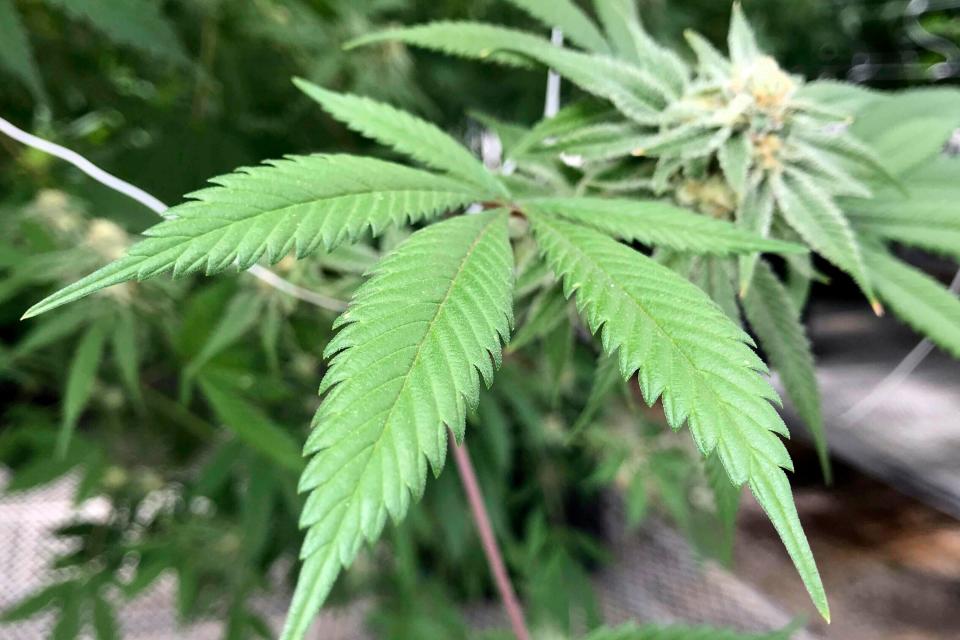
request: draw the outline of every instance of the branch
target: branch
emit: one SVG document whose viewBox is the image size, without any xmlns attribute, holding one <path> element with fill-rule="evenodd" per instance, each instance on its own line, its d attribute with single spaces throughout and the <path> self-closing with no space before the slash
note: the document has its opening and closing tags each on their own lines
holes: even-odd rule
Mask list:
<svg viewBox="0 0 960 640">
<path fill-rule="evenodd" d="M 529 640 L 530 636 L 526 626 L 524 615 L 506 570 L 502 556 L 494 535 L 479 484 L 465 444 L 458 444 L 452 430 L 449 436 L 456 464 L 481 541 L 486 558 L 492 573 L 503 605 L 517 640 Z"/>
</svg>

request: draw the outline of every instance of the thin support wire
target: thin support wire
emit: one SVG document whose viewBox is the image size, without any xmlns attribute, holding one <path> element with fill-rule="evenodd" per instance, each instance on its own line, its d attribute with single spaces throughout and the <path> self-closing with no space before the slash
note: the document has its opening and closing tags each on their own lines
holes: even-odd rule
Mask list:
<svg viewBox="0 0 960 640">
<path fill-rule="evenodd" d="M 555 71 L 551 69 L 548 72 L 546 93 L 545 97 L 544 118 L 550 118 L 554 116 L 559 112 L 560 104 L 561 76 Z M 554 28 L 551 33 L 551 42 L 554 46 L 563 47 L 564 37 L 563 33 L 560 29 Z"/>
<path fill-rule="evenodd" d="M 99 183 L 136 201 L 161 216 L 170 208 L 158 199 L 145 191 L 105 171 L 75 151 L 33 135 L 17 127 L 0 116 L 0 132 L 21 143 L 66 161 Z M 345 310 L 347 306 L 344 302 L 295 285 L 260 265 L 255 265 L 248 270 L 250 274 L 272 287 L 286 294 L 324 309 L 337 312 Z"/>
</svg>

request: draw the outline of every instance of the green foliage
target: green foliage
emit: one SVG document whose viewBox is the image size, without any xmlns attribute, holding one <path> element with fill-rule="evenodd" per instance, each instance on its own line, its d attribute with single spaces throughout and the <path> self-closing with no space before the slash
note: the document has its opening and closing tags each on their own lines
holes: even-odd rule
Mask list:
<svg viewBox="0 0 960 640">
<path fill-rule="evenodd" d="M 422 496 L 428 464 L 439 474 L 446 454 L 448 427 L 460 441 L 464 434 L 466 410 L 478 402 L 481 376 L 490 385 L 494 366 L 500 362 L 500 343 L 507 340 L 512 316 L 511 303 L 512 271 L 506 212 L 495 211 L 446 221 L 414 234 L 381 263 L 369 281 L 359 289 L 349 309 L 341 318 L 342 329 L 326 349 L 334 359 L 320 389 L 327 394 L 314 419 L 314 430 L 304 450 L 314 456 L 301 477 L 300 490 L 311 492 L 301 514 L 301 525 L 309 528 L 301 554 L 304 564 L 283 637 L 301 638 L 342 567 L 351 564 L 363 541 L 378 538 L 388 514 L 396 521 L 405 515 L 412 496 Z M 422 270 L 425 264 L 432 265 L 428 275 Z"/>
<path fill-rule="evenodd" d="M 588 50 L 600 53 L 609 53 L 610 49 L 604 37 L 586 14 L 571 0 L 509 0 L 514 4 L 531 14 L 549 28 L 559 28 L 567 39 Z"/>
<path fill-rule="evenodd" d="M 469 151 L 432 124 L 384 104 L 360 97 L 336 94 L 299 79 L 294 83 L 306 94 L 319 103 L 332 115 L 363 135 L 395 149 L 432 168 L 450 173 L 487 191 L 475 197 L 505 194 L 502 186 Z"/>
<path fill-rule="evenodd" d="M 25 317 L 41 313 L 119 282 L 146 279 L 171 270 L 174 276 L 200 271 L 211 275 L 236 265 L 245 270 L 264 257 L 273 264 L 292 251 L 302 258 L 321 248 L 328 251 L 344 241 L 354 240 L 368 230 L 378 235 L 389 225 L 434 216 L 446 209 L 472 202 L 481 192 L 464 184 L 403 166 L 367 158 L 319 155 L 292 158 L 214 179 L 217 186 L 189 194 L 195 200 L 170 210 L 165 221 L 146 231 L 147 239 L 131 248 L 128 255 L 55 294 L 29 309 Z M 323 182 L 309 179 L 322 170 Z"/>
<path fill-rule="evenodd" d="M 772 252 L 804 252 L 803 247 L 782 241 L 764 239 L 724 222 L 697 215 L 689 211 L 663 202 L 578 197 L 566 199 L 548 198 L 526 199 L 521 202 L 527 208 L 551 213 L 595 228 L 619 239 L 664 247 L 684 252 L 727 255 L 741 253 Z"/>
<path fill-rule="evenodd" d="M 73 18 L 89 22 L 92 26 L 117 43 L 139 49 L 150 55 L 179 64 L 187 64 L 187 57 L 172 28 L 162 15 L 158 4 L 144 0 L 127 0 L 123 2 L 106 2 L 102 0 L 44 0 L 53 6 L 66 12 Z"/>
<path fill-rule="evenodd" d="M 923 333 L 939 346 L 956 357 L 960 357 L 960 301 L 955 293 L 948 291 L 936 280 L 895 258 L 885 250 L 871 248 L 866 254 L 867 265 L 876 283 L 877 290 L 882 300 L 910 325 Z"/>
<path fill-rule="evenodd" d="M 106 320 L 100 320 L 88 328 L 78 345 L 69 369 L 63 402 L 63 414 L 60 434 L 57 444 L 57 454 L 62 457 L 65 453 L 82 411 L 90 399 L 110 326 Z"/>
<path fill-rule="evenodd" d="M 668 423 L 675 429 L 687 421 L 700 452 L 706 456 L 716 450 L 732 482 L 738 486 L 747 483 L 775 525 L 822 615 L 830 617 L 820 580 L 789 495 L 789 486 L 781 468 L 793 469 L 788 454 L 776 434 L 786 435 L 786 428 L 769 401 L 777 401 L 776 393 L 756 374 L 766 368 L 746 344 L 750 340 L 700 291 L 666 268 L 596 232 L 539 214 L 532 218 L 533 228 L 548 263 L 563 279 L 567 296 L 576 293 L 578 307 L 593 333 L 600 330 L 605 352 L 619 355 L 621 375 L 627 379 L 636 372 L 645 398 L 651 406 L 660 396 Z"/>
<path fill-rule="evenodd" d="M 782 177 L 776 176 L 772 179 L 772 188 L 775 198 L 784 217 L 809 245 L 836 265 L 850 273 L 868 296 L 872 298 L 872 289 L 863 264 L 862 251 L 851 227 L 840 209 L 818 189 L 815 183 L 807 176 L 797 173 Z"/>
<path fill-rule="evenodd" d="M 13 4 L 13 0 L 0 0 L 0 65 L 16 77 L 28 87 L 36 99 L 43 99 L 44 91 L 41 78 L 35 62 L 30 44 L 23 26 Z"/>
<path fill-rule="evenodd" d="M 648 625 L 642 626 L 626 625 L 621 627 L 609 629 L 601 629 L 587 635 L 583 640 L 788 640 L 793 634 L 792 626 L 780 632 L 764 634 L 748 634 L 714 628 L 702 627 L 664 626 Z"/>
<path fill-rule="evenodd" d="M 401 637 L 461 637 L 468 627 L 453 610 L 457 603 L 489 594 L 486 572 L 459 489 L 449 472 L 426 486 L 427 469 L 441 473 L 450 429 L 459 441 L 471 421 L 470 444 L 498 536 L 533 622 L 569 633 L 579 620 L 594 628 L 600 621 L 586 572 L 604 556 L 567 508 L 575 502 L 596 522 L 597 491 L 611 486 L 625 496 L 631 526 L 659 507 L 707 554 L 728 556 L 743 483 L 747 484 L 774 524 L 822 614 L 828 606 L 783 473 L 791 467 L 765 366 L 739 324 L 748 322 L 815 439 L 825 472 L 829 469 L 813 360 L 800 316 L 816 271 L 812 254 L 825 258 L 942 347 L 960 357 L 960 308 L 943 286 L 898 259 L 885 244 L 898 241 L 957 258 L 955 163 L 940 152 L 956 121 L 955 90 L 889 95 L 792 77 L 765 54 L 740 8 L 734 10 L 726 57 L 698 33 L 685 33 L 697 65 L 653 39 L 630 0 L 594 0 L 591 13 L 570 1 L 512 0 L 544 25 L 561 27 L 574 49 L 519 30 L 461 20 L 374 32 L 370 20 L 449 18 L 445 3 L 434 12 L 398 2 L 250 3 L 157 7 L 51 0 L 68 18 L 147 54 L 142 62 L 193 77 L 181 41 L 203 50 L 194 82 L 168 78 L 137 85 L 126 66 L 105 75 L 120 110 L 149 94 L 177 112 L 166 121 L 131 109 L 129 119 L 147 123 L 148 181 L 172 164 L 207 171 L 199 147 L 216 157 L 205 176 L 289 150 L 302 154 L 217 177 L 128 248 L 126 233 L 44 197 L 1 221 L 2 309 L 60 289 L 27 311 L 28 318 L 100 291 L 96 298 L 27 325 L 0 356 L 0 371 L 23 393 L 0 440 L 0 459 L 14 470 L 10 490 L 35 487 L 74 469 L 82 476 L 76 499 L 102 494 L 115 506 L 107 523 L 85 523 L 62 534 L 82 544 L 62 561 L 80 577 L 29 599 L 7 615 L 22 618 L 56 608 L 58 634 L 116 637 L 113 596 L 134 597 L 168 569 L 177 573 L 182 616 L 225 616 L 227 637 L 263 635 L 265 626 L 246 606 L 275 562 L 300 550 L 302 564 L 284 638 L 300 638 L 335 584 L 343 597 L 378 591 L 377 628 Z M 505 109 L 512 73 L 481 83 L 481 73 L 413 57 L 395 41 L 524 69 L 550 66 L 589 95 L 529 127 Z M 487 166 L 442 128 L 386 103 L 317 86 L 348 87 L 433 114 L 440 110 L 425 94 L 434 78 L 446 79 L 454 68 L 469 90 L 440 92 L 447 109 L 459 108 L 461 94 L 500 110 L 477 119 L 500 137 L 505 153 Z M 142 281 L 165 272 L 211 274 L 268 262 L 290 280 L 351 304 L 332 329 L 310 309 L 249 279 Z M 363 143 L 295 101 L 285 77 L 298 74 L 297 87 L 345 126 L 426 168 L 343 153 L 308 155 L 310 126 L 323 127 L 319 139 L 355 152 Z M 57 131 L 125 168 L 136 139 L 118 141 L 108 117 L 100 114 Z M 28 88 L 51 87 L 54 108 L 64 109 L 60 86 L 30 71 L 29 46 L 8 3 L 10 39 L 0 45 L 4 66 Z M 596 631 L 587 638 L 739 638 L 743 635 L 704 629 L 628 627 Z M 23 153 L 15 184 L 63 182 L 43 161 Z M 133 520 L 139 505 L 159 491 L 176 497 L 148 523 Z M 60 428 L 37 389 L 52 382 L 65 390 Z M 302 460 L 295 431 L 318 406 L 310 390 L 322 372 L 321 397 Z M 363 547 L 381 538 L 388 517 L 398 524 L 379 543 L 391 551 L 363 563 Z M 686 424 L 704 460 L 696 464 L 673 432 Z M 638 418 L 635 374 L 645 400 L 663 406 Z M 230 133 L 207 139 L 220 113 L 229 113 Z M 350 39 L 377 46 L 342 55 L 339 45 Z M 28 25 L 46 19 L 38 5 L 21 12 Z M 271 139 L 253 155 L 232 142 Z M 98 214 L 117 205 L 84 195 Z M 704 487 L 713 495 L 713 505 L 691 504 Z M 164 175 L 164 189 L 195 188 Z M 266 69 L 254 82 L 243 75 L 251 66 Z M 256 44 L 244 51 L 232 29 Z M 226 48 L 210 54 L 212 33 Z M 42 456 L 59 446 L 62 456 L 52 462 Z M 600 356 L 587 338 L 599 332 Z"/>
<path fill-rule="evenodd" d="M 780 375 L 788 396 L 810 431 L 814 441 L 826 481 L 830 482 L 831 474 L 825 430 L 811 347 L 801 320 L 799 311 L 793 303 L 786 289 L 766 262 L 761 261 L 753 276 L 753 283 L 743 302 L 746 316 L 774 367 Z"/>
<path fill-rule="evenodd" d="M 605 55 L 582 53 L 553 46 L 548 40 L 510 29 L 473 23 L 442 22 L 416 27 L 398 29 L 360 38 L 350 44 L 355 47 L 390 40 L 397 40 L 454 55 L 516 65 L 526 58 L 530 58 L 554 69 L 588 92 L 609 100 L 634 121 L 644 124 L 655 123 L 657 107 L 663 105 L 669 92 L 651 73 Z"/>
</svg>

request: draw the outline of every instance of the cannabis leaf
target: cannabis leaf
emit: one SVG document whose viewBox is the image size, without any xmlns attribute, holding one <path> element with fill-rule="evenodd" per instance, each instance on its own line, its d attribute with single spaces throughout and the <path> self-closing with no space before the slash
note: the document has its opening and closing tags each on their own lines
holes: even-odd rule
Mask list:
<svg viewBox="0 0 960 640">
<path fill-rule="evenodd" d="M 770 385 L 757 374 L 766 368 L 749 346 L 749 338 L 735 325 L 698 288 L 665 267 L 594 230 L 567 222 L 557 217 L 537 213 L 530 216 L 533 231 L 547 262 L 563 281 L 567 295 L 575 294 L 578 308 L 592 331 L 600 331 L 605 352 L 619 354 L 621 374 L 626 378 L 637 372 L 643 395 L 650 404 L 662 397 L 663 410 L 671 427 L 680 428 L 686 421 L 700 451 L 706 456 L 716 451 L 734 485 L 748 484 L 774 524 L 822 616 L 830 617 L 820 578 L 796 514 L 784 469 L 793 467 L 778 434 L 787 437 L 786 428 L 770 401 L 779 400 Z"/>
<path fill-rule="evenodd" d="M 610 48 L 602 34 L 586 14 L 570 0 L 508 0 L 539 20 L 549 28 L 559 28 L 568 39 L 586 49 L 600 53 L 610 53 Z"/>
<path fill-rule="evenodd" d="M 800 317 L 800 311 L 796 308 L 787 291 L 766 262 L 761 260 L 757 266 L 749 292 L 743 299 L 744 310 L 748 320 L 773 366 L 779 373 L 787 393 L 812 436 L 826 481 L 831 482 L 831 472 L 819 390 L 817 384 L 811 347 Z"/>
<path fill-rule="evenodd" d="M 464 147 L 434 125 L 389 105 L 362 97 L 332 92 L 301 79 L 294 79 L 295 85 L 311 98 L 316 101 L 333 116 L 361 134 L 391 147 L 432 168 L 452 174 L 481 188 L 493 195 L 505 195 L 506 191 L 502 184 Z"/>
<path fill-rule="evenodd" d="M 928 337 L 935 343 L 955 357 L 960 358 L 960 298 L 931 277 L 895 258 L 887 250 L 877 247 L 868 247 L 865 253 L 866 262 L 880 297 L 908 324 Z"/>
<path fill-rule="evenodd" d="M 483 198 L 487 194 L 478 187 L 416 169 L 374 159 L 336 155 L 315 155 L 289 158 L 212 179 L 216 186 L 187 195 L 195 200 L 168 210 L 168 219 L 145 231 L 147 238 L 131 248 L 127 255 L 61 290 L 30 308 L 24 317 L 31 317 L 125 280 L 143 280 L 171 270 L 175 276 L 197 271 L 213 274 L 236 264 L 244 270 L 264 257 L 273 264 L 292 250 L 301 258 L 322 247 L 328 250 L 343 242 L 354 240 L 368 229 L 377 234 L 388 225 L 420 220 Z"/>
<path fill-rule="evenodd" d="M 774 217 L 775 205 L 774 197 L 768 181 L 764 181 L 747 192 L 736 210 L 736 218 L 739 225 L 746 230 L 753 232 L 762 237 L 767 237 L 770 233 Z M 739 256 L 740 286 L 741 295 L 746 294 L 753 279 L 753 273 L 759 258 L 757 253 Z"/>
<path fill-rule="evenodd" d="M 747 67 L 761 52 L 757 44 L 755 35 L 745 16 L 741 6 L 738 2 L 734 4 L 728 36 L 728 47 L 731 59 L 734 65 Z"/>
<path fill-rule="evenodd" d="M 689 71 L 683 60 L 672 51 L 659 45 L 644 29 L 636 4 L 633 0 L 594 0 L 595 9 L 609 39 L 621 57 L 641 67 L 652 74 L 678 94 L 683 90 L 688 81 Z"/>
<path fill-rule="evenodd" d="M 793 171 L 783 175 L 776 174 L 771 177 L 771 185 L 780 211 L 788 223 L 819 253 L 852 276 L 871 302 L 875 301 L 869 277 L 864 266 L 861 248 L 848 220 L 833 200 L 819 189 L 809 177 L 802 173 Z"/>
<path fill-rule="evenodd" d="M 69 368 L 63 399 L 63 414 L 61 427 L 57 442 L 57 455 L 61 458 L 65 455 L 77 423 L 91 396 L 106 342 L 112 323 L 110 317 L 104 317 L 91 324 L 79 342 Z"/>
<path fill-rule="evenodd" d="M 580 197 L 576 198 L 532 198 L 519 201 L 522 207 L 553 213 L 576 222 L 591 226 L 620 239 L 667 247 L 680 251 L 723 255 L 760 252 L 805 252 L 802 246 L 778 240 L 766 239 L 725 222 L 707 217 L 660 201 L 651 201 Z"/>
<path fill-rule="evenodd" d="M 878 189 L 872 199 L 846 199 L 843 203 L 844 209 L 857 229 L 884 239 L 914 246 L 960 260 L 960 186 L 956 182 L 957 171 L 960 167 L 960 160 L 945 155 L 941 155 L 920 165 L 901 178 L 910 185 L 907 193 L 889 188 Z"/>
<path fill-rule="evenodd" d="M 606 55 L 584 53 L 556 47 L 546 40 L 521 31 L 477 23 L 463 22 L 437 22 L 420 26 L 393 29 L 359 38 L 348 45 L 352 47 L 392 40 L 464 57 L 503 63 L 527 57 L 550 67 L 588 92 L 607 99 L 628 117 L 640 123 L 653 124 L 659 122 L 659 112 L 672 94 L 671 89 L 648 71 Z M 514 56 L 505 58 L 497 53 L 508 53 Z"/>
<path fill-rule="evenodd" d="M 513 264 L 505 210 L 495 210 L 481 214 L 456 217 L 418 231 L 383 260 L 338 321 L 342 328 L 326 349 L 333 358 L 320 390 L 326 395 L 314 419 L 305 452 L 313 457 L 301 477 L 300 490 L 311 492 L 301 514 L 301 525 L 309 528 L 301 553 L 304 562 L 284 632 L 284 639 L 301 638 L 343 566 L 353 561 L 363 541 L 377 539 L 388 515 L 397 521 L 404 516 L 412 498 L 422 495 L 428 462 L 436 474 L 443 466 L 447 442 L 446 426 L 462 439 L 466 410 L 478 402 L 481 375 L 489 385 L 511 326 Z"/>
</svg>

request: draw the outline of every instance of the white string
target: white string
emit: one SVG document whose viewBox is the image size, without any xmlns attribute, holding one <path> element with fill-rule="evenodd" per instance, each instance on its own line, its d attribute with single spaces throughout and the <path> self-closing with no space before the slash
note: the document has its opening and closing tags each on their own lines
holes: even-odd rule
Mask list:
<svg viewBox="0 0 960 640">
<path fill-rule="evenodd" d="M 548 72 L 546 93 L 545 97 L 544 118 L 550 118 L 554 116 L 559 112 L 560 104 L 561 76 L 555 71 L 551 69 Z M 551 34 L 551 43 L 555 46 L 562 47 L 564 42 L 564 36 L 562 31 L 557 28 L 553 28 Z"/>
<path fill-rule="evenodd" d="M 136 201 L 163 217 L 169 207 L 149 193 L 103 170 L 76 152 L 23 131 L 0 116 L 0 132 L 21 143 L 59 158 L 68 162 L 99 183 Z M 343 311 L 348 306 L 344 302 L 295 285 L 260 265 L 255 265 L 247 271 L 252 275 L 273 288 L 300 300 L 331 311 Z"/>
</svg>

